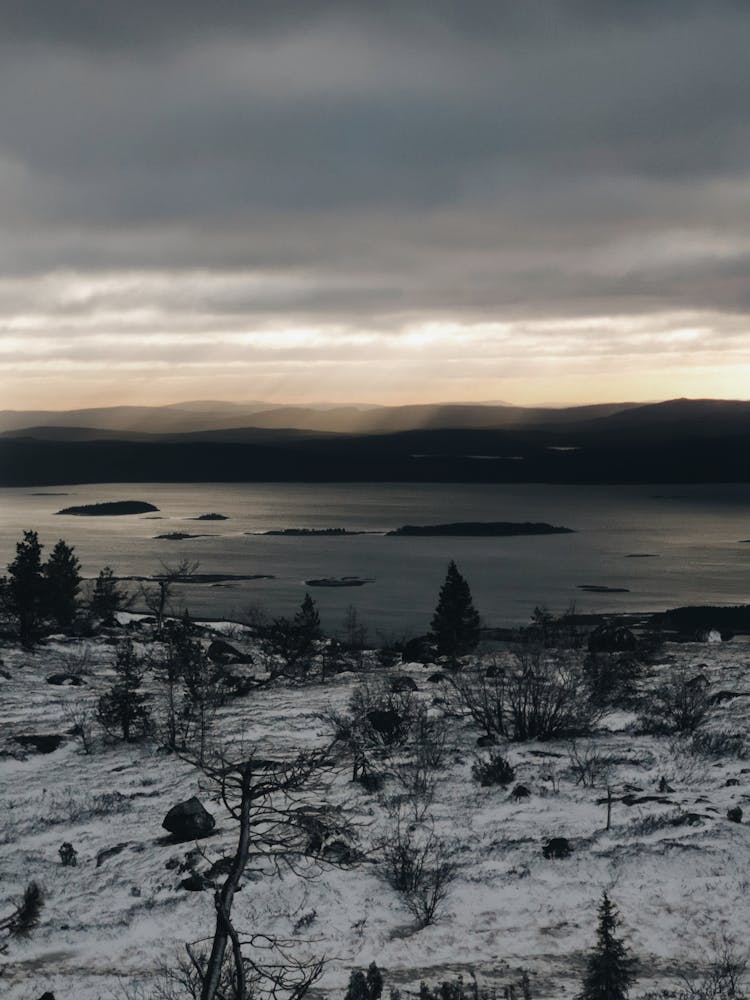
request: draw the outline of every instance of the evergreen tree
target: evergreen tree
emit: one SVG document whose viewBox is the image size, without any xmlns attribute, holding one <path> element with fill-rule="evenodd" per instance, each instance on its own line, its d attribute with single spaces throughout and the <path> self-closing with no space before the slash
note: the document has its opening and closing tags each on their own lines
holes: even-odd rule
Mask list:
<svg viewBox="0 0 750 1000">
<path fill-rule="evenodd" d="M 350 979 L 344 1000 L 379 1000 L 382 994 L 383 986 L 383 977 L 375 962 L 372 962 L 366 973 L 361 970 L 353 970 L 350 975 Z"/>
<path fill-rule="evenodd" d="M 292 620 L 285 618 L 276 618 L 270 630 L 270 641 L 273 651 L 284 658 L 287 670 L 299 666 L 304 667 L 315 642 L 322 636 L 319 613 L 314 601 L 307 592 L 299 609 Z"/>
<path fill-rule="evenodd" d="M 440 591 L 438 602 L 432 620 L 431 626 L 439 653 L 453 657 L 465 654 L 475 648 L 479 641 L 480 617 L 473 604 L 470 589 L 465 579 L 460 573 L 454 561 L 451 561 L 443 584 Z"/>
<path fill-rule="evenodd" d="M 97 714 L 100 722 L 108 733 L 119 732 L 124 740 L 129 741 L 145 734 L 150 720 L 149 699 L 140 688 L 143 677 L 143 662 L 136 652 L 132 642 L 128 640 L 118 647 L 116 663 L 114 667 L 116 678 L 111 688 L 99 698 Z"/>
<path fill-rule="evenodd" d="M 8 566 L 8 577 L 4 587 L 4 598 L 7 609 L 17 620 L 21 642 L 26 645 L 32 641 L 41 624 L 44 614 L 45 583 L 41 560 L 41 553 L 43 546 L 39 543 L 37 531 L 23 531 L 23 538 L 16 546 L 16 557 Z"/>
<path fill-rule="evenodd" d="M 126 589 L 118 587 L 117 579 L 109 566 L 105 566 L 100 572 L 96 580 L 90 604 L 91 612 L 95 617 L 105 621 L 110 620 L 120 610 L 128 606 L 130 602 Z"/>
<path fill-rule="evenodd" d="M 626 1000 L 629 987 L 634 978 L 633 961 L 629 956 L 623 943 L 614 934 L 620 922 L 617 910 L 604 891 L 598 910 L 597 942 L 588 959 L 586 972 L 584 976 L 582 991 L 577 1000 Z"/>
<path fill-rule="evenodd" d="M 43 568 L 45 580 L 44 601 L 47 613 L 56 623 L 59 628 L 65 629 L 70 627 L 75 617 L 78 605 L 78 594 L 81 584 L 80 563 L 74 552 L 74 548 L 60 539 L 56 544 Z"/>
</svg>

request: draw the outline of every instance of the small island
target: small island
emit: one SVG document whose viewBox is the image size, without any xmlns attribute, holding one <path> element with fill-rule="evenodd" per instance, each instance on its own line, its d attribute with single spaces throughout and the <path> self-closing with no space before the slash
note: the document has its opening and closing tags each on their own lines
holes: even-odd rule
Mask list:
<svg viewBox="0 0 750 1000">
<path fill-rule="evenodd" d="M 374 581 L 370 579 L 353 576 L 346 576 L 339 578 L 317 578 L 305 580 L 305 584 L 310 587 L 326 587 L 330 588 L 343 587 L 358 587 Z"/>
<path fill-rule="evenodd" d="M 457 522 L 423 526 L 407 525 L 388 532 L 388 536 L 461 536 L 494 537 L 536 535 L 561 534 L 574 533 L 573 529 L 555 526 L 542 522 Z"/>
<path fill-rule="evenodd" d="M 127 500 L 121 501 L 105 502 L 68 507 L 55 512 L 59 515 L 90 516 L 118 516 L 149 513 L 158 511 L 160 509 L 152 504 L 142 501 Z"/>
<path fill-rule="evenodd" d="M 193 539 L 205 537 L 211 537 L 204 534 L 194 534 L 177 531 L 173 531 L 155 536 L 153 537 L 157 540 L 166 540 L 179 541 L 189 539 Z"/>
<path fill-rule="evenodd" d="M 361 535 L 369 532 L 359 531 L 342 528 L 331 528 L 290 528 L 270 530 L 260 533 L 269 536 L 289 536 L 293 537 L 306 536 L 323 536 L 327 537 L 336 536 L 344 536 Z"/>
<path fill-rule="evenodd" d="M 583 585 L 578 585 L 577 589 L 591 593 L 630 593 L 629 589 L 625 588 L 604 586 L 605 585 L 594 585 L 587 584 Z"/>
<path fill-rule="evenodd" d="M 205 521 L 224 521 L 230 518 L 226 515 L 215 512 L 211 512 L 202 514 L 190 519 L 190 520 Z"/>
</svg>

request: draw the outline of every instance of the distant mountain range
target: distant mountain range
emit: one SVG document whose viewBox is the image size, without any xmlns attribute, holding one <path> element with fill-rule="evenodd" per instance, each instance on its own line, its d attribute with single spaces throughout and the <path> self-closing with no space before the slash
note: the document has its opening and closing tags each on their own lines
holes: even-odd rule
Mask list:
<svg viewBox="0 0 750 1000">
<path fill-rule="evenodd" d="M 356 406 L 272 406 L 262 403 L 197 402 L 161 407 L 116 407 L 69 411 L 0 411 L 0 485 L 45 485 L 77 482 L 200 481 L 461 481 L 640 482 L 750 481 L 750 401 L 677 399 L 651 404 L 620 403 L 562 408 L 527 408 L 498 404 L 433 404 L 392 407 Z"/>
</svg>

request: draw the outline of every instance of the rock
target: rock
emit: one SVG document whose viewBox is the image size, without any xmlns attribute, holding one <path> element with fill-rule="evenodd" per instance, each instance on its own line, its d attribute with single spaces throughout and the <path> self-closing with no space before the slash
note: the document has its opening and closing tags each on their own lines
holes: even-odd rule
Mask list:
<svg viewBox="0 0 750 1000">
<path fill-rule="evenodd" d="M 485 734 L 477 738 L 476 743 L 477 746 L 483 748 L 493 746 L 497 744 L 497 739 L 493 735 L 489 734 Z"/>
<path fill-rule="evenodd" d="M 390 683 L 391 690 L 395 693 L 415 692 L 419 689 L 416 683 L 411 677 L 404 675 L 398 675 L 391 678 Z"/>
<path fill-rule="evenodd" d="M 229 660 L 243 661 L 247 658 L 228 642 L 222 639 L 216 639 L 209 644 L 207 652 L 208 657 L 214 662 L 225 662 Z"/>
<path fill-rule="evenodd" d="M 179 858 L 175 857 L 171 857 L 165 864 L 165 869 L 169 870 L 173 870 L 178 869 L 181 863 Z"/>
<path fill-rule="evenodd" d="M 63 842 L 58 851 L 62 865 L 68 867 L 76 867 L 77 863 L 77 852 L 70 842 Z"/>
<path fill-rule="evenodd" d="M 80 686 L 86 683 L 80 675 L 68 673 L 58 673 L 50 675 L 46 678 L 46 682 L 51 685 L 62 686 Z"/>
<path fill-rule="evenodd" d="M 202 891 L 210 886 L 205 879 L 199 873 L 194 873 L 180 881 L 180 886 L 189 891 Z"/>
<path fill-rule="evenodd" d="M 179 842 L 191 840 L 206 836 L 212 832 L 215 826 L 215 819 L 204 807 L 197 797 L 193 796 L 189 799 L 177 804 L 170 809 L 161 825 Z"/>
<path fill-rule="evenodd" d="M 322 852 L 322 857 L 328 862 L 335 865 L 339 864 L 344 865 L 353 864 L 362 859 L 360 853 L 342 839 L 335 839 L 324 846 Z"/>
<path fill-rule="evenodd" d="M 521 784 L 517 784 L 511 791 L 511 798 L 517 801 L 530 797 L 531 793 L 527 787 Z"/>
<path fill-rule="evenodd" d="M 572 848 L 567 838 L 563 837 L 553 837 L 542 848 L 543 855 L 547 859 L 559 859 L 568 857 L 572 852 Z"/>
<path fill-rule="evenodd" d="M 724 787 L 733 787 L 738 786 L 741 784 L 738 778 L 730 778 L 726 780 Z"/>
<path fill-rule="evenodd" d="M 741 807 L 737 806 L 727 809 L 727 819 L 732 822 L 737 823 L 741 823 L 743 814 Z"/>
<path fill-rule="evenodd" d="M 96 858 L 96 868 L 100 867 L 102 863 L 110 857 L 114 856 L 120 853 L 129 846 L 129 842 L 123 842 L 112 847 L 103 849 L 98 852 Z"/>
<path fill-rule="evenodd" d="M 3 668 L 0 668 L 0 678 L 7 680 L 10 680 L 12 676 L 10 672 Z"/>
<path fill-rule="evenodd" d="M 54 992 L 49 991 L 45 991 L 39 998 L 39 1000 L 56 1000 Z"/>
<path fill-rule="evenodd" d="M 441 683 L 447 680 L 447 674 L 441 671 L 437 671 L 432 673 L 426 678 L 429 683 Z"/>
<path fill-rule="evenodd" d="M 404 721 L 400 715 L 395 711 L 391 709 L 373 709 L 366 714 L 366 720 L 374 731 L 379 734 L 386 743 L 390 743 L 395 741 L 400 736 L 403 729 Z"/>
<path fill-rule="evenodd" d="M 14 741 L 30 751 L 45 754 L 51 753 L 58 749 L 63 741 L 63 736 L 60 734 L 28 734 L 15 736 Z"/>
<path fill-rule="evenodd" d="M 590 633 L 588 640 L 588 651 L 594 653 L 601 652 L 615 652 L 634 651 L 637 647 L 637 640 L 633 632 L 626 626 L 606 623 L 599 626 Z"/>
</svg>

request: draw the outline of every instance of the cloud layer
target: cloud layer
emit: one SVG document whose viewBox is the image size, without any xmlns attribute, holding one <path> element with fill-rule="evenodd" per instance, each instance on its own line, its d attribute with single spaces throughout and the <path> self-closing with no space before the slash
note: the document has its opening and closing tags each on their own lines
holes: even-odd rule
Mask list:
<svg viewBox="0 0 750 1000">
<path fill-rule="evenodd" d="M 42 405 L 54 386 L 63 406 L 117 397 L 163 400 L 218 395 L 307 399 L 513 398 L 517 401 L 692 394 L 740 395 L 750 380 L 750 125 L 745 108 L 750 85 L 750 12 L 744 3 L 528 0 L 524 2 L 244 3 L 162 2 L 19 3 L 0 9 L 0 380 L 10 405 Z"/>
</svg>

